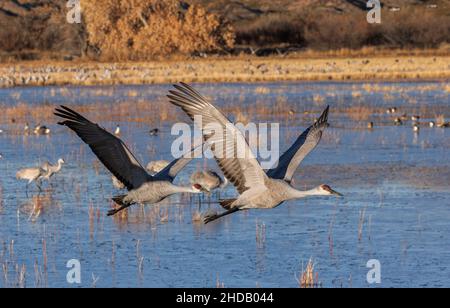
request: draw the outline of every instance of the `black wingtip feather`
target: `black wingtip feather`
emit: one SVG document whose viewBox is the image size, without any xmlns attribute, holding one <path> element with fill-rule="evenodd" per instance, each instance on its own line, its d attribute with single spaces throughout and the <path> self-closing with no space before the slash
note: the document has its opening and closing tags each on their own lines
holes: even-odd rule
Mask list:
<svg viewBox="0 0 450 308">
<path fill-rule="evenodd" d="M 319 118 L 316 123 L 319 125 L 320 124 L 327 124 L 329 111 L 330 106 L 328 105 L 322 113 L 320 117 Z"/>
<path fill-rule="evenodd" d="M 55 108 L 55 110 L 54 114 L 59 117 L 69 120 L 81 122 L 86 122 L 91 123 L 89 120 L 77 112 L 64 105 L 60 105 L 60 107 L 59 108 Z"/>
</svg>

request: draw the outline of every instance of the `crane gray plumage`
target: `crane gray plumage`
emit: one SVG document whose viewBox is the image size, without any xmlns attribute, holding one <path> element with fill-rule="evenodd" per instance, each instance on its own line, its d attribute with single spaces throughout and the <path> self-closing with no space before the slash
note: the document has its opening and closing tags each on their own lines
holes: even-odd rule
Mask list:
<svg viewBox="0 0 450 308">
<path fill-rule="evenodd" d="M 111 178 L 113 185 L 115 188 L 121 190 L 125 188 L 125 185 L 113 175 L 112 174 Z"/>
<path fill-rule="evenodd" d="M 62 166 L 65 162 L 64 159 L 60 158 L 55 165 L 52 164 L 48 162 L 48 161 L 43 164 L 42 165 L 41 167 L 45 172 L 43 179 L 48 180 L 55 174 L 61 171 L 62 167 Z"/>
<path fill-rule="evenodd" d="M 146 170 L 152 174 L 157 174 L 170 164 L 170 162 L 165 160 L 155 160 L 157 161 L 152 161 L 147 164 L 146 169 Z"/>
<path fill-rule="evenodd" d="M 65 120 L 57 124 L 66 126 L 73 130 L 91 149 L 103 164 L 128 190 L 128 194 L 114 197 L 113 200 L 122 207 L 118 209 L 109 211 L 107 215 L 113 215 L 135 203 L 148 203 L 153 204 L 161 201 L 172 194 L 184 192 L 193 193 L 200 193 L 199 188 L 193 187 L 182 187 L 172 184 L 175 177 L 193 158 L 192 152 L 180 158 L 173 161 L 165 168 L 160 172 L 154 176 L 150 175 L 131 152 L 122 140 L 105 130 L 97 124 L 93 123 L 78 113 L 65 106 L 55 109 L 55 115 Z"/>
<path fill-rule="evenodd" d="M 235 186 L 239 193 L 238 197 L 234 199 L 222 200 L 219 204 L 228 211 L 218 215 L 216 214 L 205 217 L 205 223 L 209 222 L 240 210 L 260 208 L 274 208 L 286 201 L 316 195 L 340 195 L 327 185 L 323 185 L 307 191 L 300 191 L 291 186 L 292 175 L 306 155 L 312 151 L 320 140 L 323 130 L 327 125 L 327 119 L 329 108 L 327 107 L 317 122 L 298 138 L 296 142 L 280 159 L 280 164 L 266 174 L 250 149 L 243 135 L 225 116 L 204 97 L 190 86 L 184 83 L 174 86 L 177 90 L 171 90 L 168 96 L 171 103 L 182 108 L 192 120 L 196 116 L 202 116 L 202 132 L 205 140 L 212 144 L 211 149 L 220 168 L 228 180 Z M 210 124 L 220 124 L 224 131 L 220 134 L 211 134 L 204 129 Z M 239 149 L 239 153 L 244 153 L 246 158 L 241 158 L 236 155 L 238 144 L 245 148 Z M 214 146 L 220 142 L 224 143 L 224 153 L 220 153 L 220 147 Z M 228 153 L 235 154 L 230 158 Z M 226 136 L 225 141 L 221 136 Z"/>
<path fill-rule="evenodd" d="M 123 142 L 119 139 L 98 125 L 93 123 L 78 113 L 62 105 L 60 109 L 56 109 L 55 115 L 65 119 L 65 121 L 57 123 L 66 126 L 73 130 L 91 149 L 108 170 L 130 190 L 140 187 L 143 183 L 154 180 L 145 170 Z"/>
<path fill-rule="evenodd" d="M 168 91 L 172 94 L 168 95 L 170 102 L 182 108 L 193 121 L 195 116 L 202 116 L 202 131 L 210 125 L 219 124 L 223 127 L 222 134 L 213 134 L 215 135 L 204 134 L 205 141 L 211 144 L 211 149 L 220 168 L 229 181 L 235 186 L 241 195 L 250 188 L 264 188 L 266 175 L 248 146 L 247 142 L 241 132 L 217 109 L 212 105 L 199 93 L 187 84 L 181 83 L 181 85 L 174 85 L 178 91 Z M 247 145 L 244 153 L 245 159 L 237 157 L 237 152 L 236 143 Z M 220 136 L 232 136 L 224 141 Z M 216 147 L 215 144 L 223 143 L 221 147 Z M 220 148 L 224 149 L 224 152 L 220 153 Z"/>
<path fill-rule="evenodd" d="M 295 172 L 298 168 L 300 164 L 311 151 L 317 146 L 321 139 L 323 131 L 330 125 L 327 122 L 329 110 L 329 105 L 327 107 L 317 121 L 303 132 L 294 143 L 280 158 L 276 167 L 267 171 L 267 175 L 272 178 L 284 180 L 289 183 L 291 182 Z"/>
<path fill-rule="evenodd" d="M 35 182 L 35 183 L 39 190 L 40 191 L 42 190 L 41 186 L 41 182 L 46 173 L 46 171 L 40 167 L 33 167 L 31 168 L 24 168 L 19 170 L 16 174 L 16 179 L 21 180 L 27 180 L 27 186 L 33 182 Z"/>
<path fill-rule="evenodd" d="M 210 170 L 206 170 L 204 171 L 198 171 L 192 174 L 190 178 L 190 182 L 193 184 L 197 184 L 201 186 L 204 191 L 210 192 L 216 189 L 221 189 L 227 186 L 228 182 L 227 178 L 223 179 L 214 171 Z"/>
</svg>

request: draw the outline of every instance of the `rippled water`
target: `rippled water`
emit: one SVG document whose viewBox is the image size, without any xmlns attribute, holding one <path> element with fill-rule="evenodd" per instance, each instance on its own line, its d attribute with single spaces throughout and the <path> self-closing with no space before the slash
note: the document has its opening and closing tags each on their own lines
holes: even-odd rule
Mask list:
<svg viewBox="0 0 450 308">
<path fill-rule="evenodd" d="M 105 217 L 111 205 L 109 198 L 118 193 L 112 186 L 109 175 L 86 146 L 66 128 L 55 125 L 57 120 L 46 123 L 52 130 L 51 137 L 23 136 L 14 129 L 23 123 L 0 123 L 0 153 L 4 154 L 0 162 L 0 260 L 2 266 L 0 286 L 16 286 L 19 272 L 25 272 L 26 286 L 70 287 L 66 280 L 68 259 L 77 259 L 81 261 L 82 283 L 78 286 L 213 287 L 222 282 L 226 287 L 298 287 L 297 278 L 309 259 L 313 258 L 321 285 L 328 287 L 366 287 L 367 260 L 378 259 L 381 263 L 382 287 L 450 286 L 450 129 L 428 128 L 426 123 L 440 113 L 450 118 L 449 84 L 428 82 L 424 83 L 320 83 L 216 84 L 196 85 L 199 90 L 215 100 L 233 118 L 233 113 L 240 107 L 249 120 L 280 122 L 281 148 L 286 149 L 327 104 L 331 105 L 330 124 L 319 146 L 304 162 L 295 177 L 295 185 L 305 190 L 325 182 L 345 195 L 343 199 L 320 197 L 288 202 L 276 209 L 237 213 L 205 226 L 191 219 L 199 205 L 198 197 L 176 196 L 156 207 L 132 208 L 124 219 Z M 19 103 L 34 105 L 54 105 L 62 103 L 72 106 L 97 103 L 110 103 L 160 100 L 171 88 L 167 86 L 121 86 L 117 87 L 0 89 L 0 106 L 7 107 Z M 139 123 L 122 118 L 120 122 L 124 141 L 130 144 L 143 162 L 170 157 L 171 142 L 177 137 L 170 134 L 171 121 L 161 122 L 161 135 L 152 138 L 146 133 L 155 123 Z M 46 160 L 55 161 L 63 156 L 67 163 L 39 197 L 34 186 L 26 194 L 25 183 L 15 180 L 15 172 L 22 167 L 33 166 Z M 385 108 L 396 106 L 399 114 L 422 115 L 420 134 L 413 133 L 410 120 L 399 127 L 393 125 L 392 115 L 385 115 Z M 176 182 L 187 184 L 189 175 L 206 164 L 215 169 L 214 162 L 192 162 L 177 178 Z M 201 197 L 201 211 L 217 208 L 218 194 Z M 265 225 L 265 240 L 257 242 L 257 231 Z M 369 108 L 369 116 L 357 115 L 356 107 Z M 220 196 L 232 197 L 236 192 L 229 186 Z M 103 127 L 113 129 L 117 122 L 102 122 Z M 365 129 L 368 121 L 376 122 L 373 130 Z M 37 205 L 43 207 L 40 213 L 32 212 Z M 172 111 L 187 121 L 174 106 Z M 90 118 L 97 122 L 94 113 Z"/>
</svg>

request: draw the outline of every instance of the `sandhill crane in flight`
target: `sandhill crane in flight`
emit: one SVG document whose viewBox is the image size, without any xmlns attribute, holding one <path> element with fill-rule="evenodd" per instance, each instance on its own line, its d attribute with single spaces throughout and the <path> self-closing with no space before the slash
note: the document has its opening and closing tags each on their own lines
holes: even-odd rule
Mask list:
<svg viewBox="0 0 450 308">
<path fill-rule="evenodd" d="M 220 214 L 207 215 L 203 221 L 207 223 L 240 210 L 274 208 L 286 201 L 313 196 L 335 195 L 342 196 L 327 185 L 322 185 L 307 191 L 299 191 L 291 185 L 294 173 L 303 160 L 316 146 L 320 141 L 323 131 L 328 125 L 327 120 L 329 107 L 326 108 L 318 120 L 304 132 L 300 136 L 292 146 L 280 157 L 278 166 L 265 172 L 258 161 L 252 153 L 244 136 L 224 115 L 203 96 L 190 86 L 184 83 L 175 86 L 176 90 L 171 90 L 168 96 L 171 103 L 180 107 L 193 120 L 195 116 L 202 116 L 202 127 L 201 127 L 204 137 L 211 146 L 212 151 L 219 166 L 226 177 L 237 189 L 239 196 L 234 199 L 223 200 L 219 203 L 226 211 Z M 223 126 L 223 134 L 212 134 L 203 130 L 210 124 Z M 224 153 L 235 153 L 238 145 L 245 146 L 245 158 L 230 157 Z M 224 144 L 223 147 L 216 147 L 220 143 Z M 224 141 L 222 136 L 226 136 Z M 223 152 L 218 152 L 223 148 Z"/>
<path fill-rule="evenodd" d="M 114 197 L 113 201 L 117 203 L 120 208 L 108 211 L 108 216 L 113 215 L 122 210 L 136 203 L 145 204 L 152 204 L 157 203 L 174 194 L 179 193 L 201 193 L 200 186 L 184 187 L 174 185 L 173 181 L 176 175 L 192 160 L 193 152 L 171 162 L 167 167 L 157 174 L 152 176 L 146 171 L 127 147 L 124 142 L 98 125 L 90 121 L 78 113 L 65 106 L 55 109 L 55 115 L 64 119 L 64 121 L 57 123 L 68 127 L 76 133 L 90 148 L 108 170 L 121 182 L 125 185 L 128 191 L 127 194 Z"/>
</svg>

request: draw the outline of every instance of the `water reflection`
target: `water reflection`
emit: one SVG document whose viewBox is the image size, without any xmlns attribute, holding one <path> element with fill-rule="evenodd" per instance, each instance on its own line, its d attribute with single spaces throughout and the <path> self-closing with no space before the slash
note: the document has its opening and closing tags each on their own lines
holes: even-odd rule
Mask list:
<svg viewBox="0 0 450 308">
<path fill-rule="evenodd" d="M 60 211 L 61 207 L 60 203 L 54 199 L 51 190 L 47 190 L 42 193 L 35 194 L 28 200 L 20 204 L 19 209 L 20 213 L 27 215 L 29 221 L 35 222 L 43 215 L 47 214 L 52 211 Z"/>
</svg>

